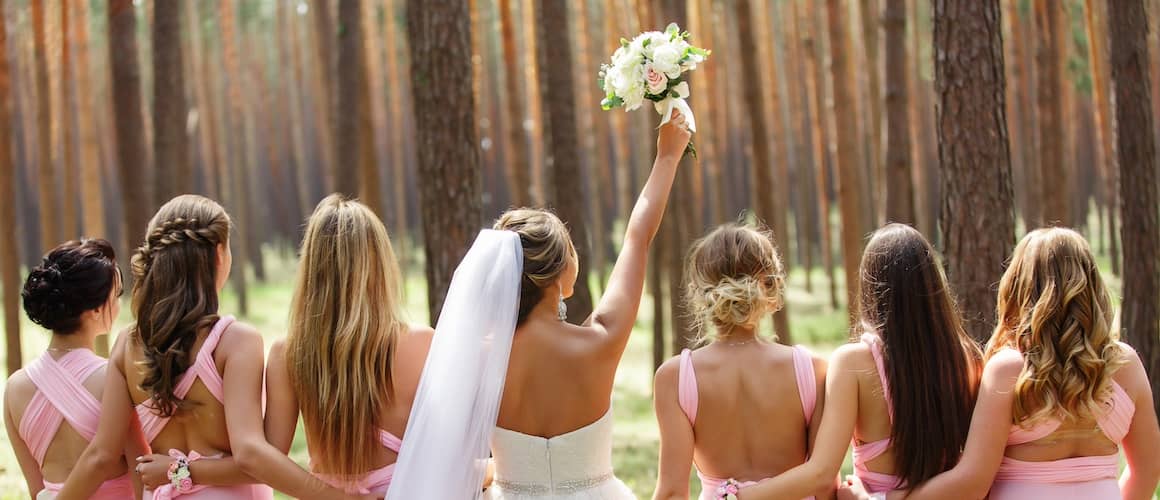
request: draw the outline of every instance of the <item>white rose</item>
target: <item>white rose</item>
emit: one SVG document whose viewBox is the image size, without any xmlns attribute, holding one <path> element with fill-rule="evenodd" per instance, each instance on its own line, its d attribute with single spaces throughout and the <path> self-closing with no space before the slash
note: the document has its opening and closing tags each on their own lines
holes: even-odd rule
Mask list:
<svg viewBox="0 0 1160 500">
<path fill-rule="evenodd" d="M 665 74 L 670 79 L 678 78 L 682 71 L 680 61 L 683 55 L 683 50 L 671 43 L 665 43 L 653 48 L 652 63 L 654 69 Z"/>
<path fill-rule="evenodd" d="M 635 85 L 625 89 L 624 93 L 618 93 L 624 103 L 625 111 L 633 111 L 640 108 L 643 104 L 645 97 L 645 88 L 642 82 L 638 81 Z"/>
</svg>

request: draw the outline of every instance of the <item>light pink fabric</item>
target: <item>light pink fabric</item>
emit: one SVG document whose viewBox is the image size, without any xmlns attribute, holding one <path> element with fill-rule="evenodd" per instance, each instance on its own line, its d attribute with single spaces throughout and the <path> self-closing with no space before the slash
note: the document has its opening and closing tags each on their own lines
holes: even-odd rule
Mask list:
<svg viewBox="0 0 1160 500">
<path fill-rule="evenodd" d="M 1056 500 L 1114 498 L 1119 498 L 1120 493 L 1116 480 L 1118 473 L 1118 452 L 1109 455 L 1076 457 L 1052 461 L 1036 462 L 1022 461 L 1007 457 L 1003 457 L 990 498 L 1025 498 L 1027 494 L 1039 497 L 1051 496 Z M 1112 380 L 1112 395 L 1105 404 L 1106 411 L 1097 417 L 1097 424 L 1108 439 L 1119 445 L 1128 432 L 1135 410 L 1134 402 L 1119 384 Z M 1060 427 L 1061 421 L 1048 418 L 1027 429 L 1018 425 L 1012 426 L 1006 445 L 1011 446 L 1033 442 L 1048 436 Z"/>
<path fill-rule="evenodd" d="M 801 402 L 807 430 L 811 422 L 817 400 L 816 380 L 811 353 L 804 346 L 795 346 L 792 353 L 795 375 L 795 379 Z M 681 352 L 678 376 L 678 403 L 689 420 L 691 425 L 695 423 L 699 398 L 698 389 L 690 350 L 686 349 Z M 704 475 L 698 469 L 697 474 L 702 483 L 701 500 L 712 499 L 717 488 L 728 480 Z M 757 483 L 752 481 L 738 483 L 743 487 Z"/>
<path fill-rule="evenodd" d="M 19 423 L 18 432 L 32 453 L 37 463 L 42 466 L 46 452 L 61 426 L 66 421 L 81 437 L 91 441 L 96 434 L 101 412 L 100 402 L 84 387 L 84 381 L 106 364 L 106 360 L 85 349 L 76 349 L 65 354 L 59 359 L 53 359 L 47 352 L 23 369 L 37 389 Z M 132 496 L 132 484 L 127 474 L 104 482 L 90 498 L 98 500 L 124 499 Z M 55 493 L 60 491 L 63 484 L 44 481 L 45 490 Z"/>
<path fill-rule="evenodd" d="M 393 463 L 370 472 L 365 475 L 353 484 L 344 483 L 342 479 L 320 474 L 315 474 L 319 479 L 336 488 L 344 489 L 346 493 L 363 495 L 370 494 L 385 494 L 389 488 L 396 465 Z M 397 454 L 403 442 L 389 431 L 379 429 L 379 440 L 381 445 Z"/>
<path fill-rule="evenodd" d="M 866 463 L 882 455 L 891 447 L 891 441 L 889 437 L 881 440 L 859 444 L 855 441 L 853 446 L 854 475 L 859 478 L 871 493 L 883 492 L 904 487 L 898 477 L 893 475 L 871 471 L 866 467 Z M 880 337 L 867 333 L 861 336 L 861 341 L 869 347 L 874 359 L 891 423 L 893 422 L 893 407 L 890 394 L 889 385 L 886 375 Z"/>
<path fill-rule="evenodd" d="M 194 382 L 199 379 L 211 394 L 220 402 L 224 402 L 223 381 L 214 361 L 213 354 L 224 332 L 236 319 L 232 316 L 223 316 L 215 324 L 199 350 L 193 363 L 181 377 L 174 390 L 174 395 L 178 398 L 184 398 L 192 387 Z M 198 485 L 193 492 L 185 494 L 174 491 L 170 485 L 165 485 L 155 491 L 145 490 L 145 499 L 168 500 L 179 497 L 185 500 L 205 499 L 210 500 L 244 500 L 273 499 L 273 491 L 266 485 L 246 485 L 226 487 Z M 170 419 L 155 413 L 150 402 L 144 402 L 135 408 L 143 431 L 148 442 L 152 442 L 158 436 Z"/>
</svg>

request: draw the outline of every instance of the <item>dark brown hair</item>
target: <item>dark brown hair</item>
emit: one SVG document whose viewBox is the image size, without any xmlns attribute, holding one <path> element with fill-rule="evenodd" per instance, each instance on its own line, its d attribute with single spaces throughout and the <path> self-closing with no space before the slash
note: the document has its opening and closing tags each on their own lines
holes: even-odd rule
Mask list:
<svg viewBox="0 0 1160 500">
<path fill-rule="evenodd" d="M 900 224 L 890 224 L 875 232 L 866 248 L 861 262 L 858 311 L 862 329 L 878 333 L 884 346 L 885 369 L 893 410 L 891 437 L 897 477 L 912 489 L 958 463 L 967 437 L 976 394 L 981 355 L 978 347 L 965 332 L 934 249 L 916 229 Z"/>
<path fill-rule="evenodd" d="M 555 282 L 566 268 L 569 257 L 576 260 L 576 252 L 565 224 L 554 214 L 545 210 L 522 208 L 507 211 L 495 223 L 492 229 L 513 231 L 519 235 L 523 251 L 523 273 L 517 325 L 522 325 L 535 307 L 543 298 L 543 289 Z"/>
<path fill-rule="evenodd" d="M 172 416 L 185 405 L 173 394 L 179 378 L 192 365 L 191 350 L 199 332 L 210 328 L 218 319 L 218 292 L 216 285 L 218 245 L 227 245 L 231 222 L 223 208 L 214 201 L 195 195 L 181 195 L 164 204 L 149 223 L 147 237 L 132 259 L 134 282 L 132 297 L 132 309 L 137 322 L 132 332 L 143 348 L 144 359 L 140 364 L 147 370 L 140 388 L 152 396 L 153 409 L 163 416 Z"/>
<path fill-rule="evenodd" d="M 99 308 L 108 302 L 111 291 L 117 284 L 119 274 L 114 250 L 108 241 L 101 239 L 85 239 L 80 241 L 70 241 L 57 246 L 44 256 L 40 264 L 32 269 L 25 283 L 21 294 L 26 315 L 35 323 L 57 334 L 73 334 L 81 328 L 81 314 Z"/>
</svg>

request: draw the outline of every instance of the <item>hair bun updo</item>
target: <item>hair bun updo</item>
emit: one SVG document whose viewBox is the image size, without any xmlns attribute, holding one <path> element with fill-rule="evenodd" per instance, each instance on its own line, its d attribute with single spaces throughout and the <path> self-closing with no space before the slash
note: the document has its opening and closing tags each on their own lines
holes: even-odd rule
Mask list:
<svg viewBox="0 0 1160 500">
<path fill-rule="evenodd" d="M 730 224 L 718 228 L 692 245 L 686 265 L 686 298 L 699 338 L 702 342 L 712 340 L 715 335 L 710 326 L 721 329 L 732 327 L 756 328 L 763 317 L 779 310 L 784 306 L 785 277 L 782 264 L 772 239 L 768 232 L 742 225 Z"/>
<path fill-rule="evenodd" d="M 108 241 L 100 239 L 69 241 L 51 250 L 42 260 L 40 264 L 32 269 L 23 287 L 21 295 L 25 312 L 34 323 L 59 334 L 75 333 L 81 326 L 81 316 L 84 312 L 99 308 L 107 302 L 118 273 L 113 248 Z"/>
</svg>

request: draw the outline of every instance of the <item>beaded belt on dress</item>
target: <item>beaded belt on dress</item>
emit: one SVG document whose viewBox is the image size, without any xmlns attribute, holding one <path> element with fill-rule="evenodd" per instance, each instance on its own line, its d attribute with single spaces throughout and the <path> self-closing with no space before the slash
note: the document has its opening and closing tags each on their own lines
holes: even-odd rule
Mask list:
<svg viewBox="0 0 1160 500">
<path fill-rule="evenodd" d="M 614 477 L 612 471 L 602 475 L 583 479 L 559 482 L 552 486 L 536 483 L 512 482 L 497 478 L 495 482 L 506 493 L 540 496 L 545 495 L 574 493 L 596 487 Z"/>
</svg>

